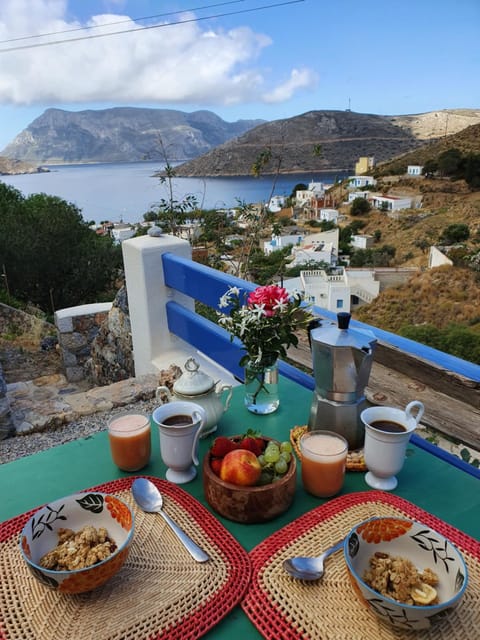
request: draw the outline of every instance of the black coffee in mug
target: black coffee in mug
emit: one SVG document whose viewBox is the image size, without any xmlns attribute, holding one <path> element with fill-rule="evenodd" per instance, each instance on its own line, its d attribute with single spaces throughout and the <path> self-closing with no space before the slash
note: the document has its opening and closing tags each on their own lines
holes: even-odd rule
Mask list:
<svg viewBox="0 0 480 640">
<path fill-rule="evenodd" d="M 193 424 L 192 416 L 186 415 L 173 415 L 164 419 L 162 423 L 167 426 L 188 426 Z"/>
<path fill-rule="evenodd" d="M 405 433 L 407 430 L 405 426 L 396 422 L 389 420 L 378 420 L 370 422 L 370 425 L 377 430 L 382 431 L 388 433 Z"/>
</svg>

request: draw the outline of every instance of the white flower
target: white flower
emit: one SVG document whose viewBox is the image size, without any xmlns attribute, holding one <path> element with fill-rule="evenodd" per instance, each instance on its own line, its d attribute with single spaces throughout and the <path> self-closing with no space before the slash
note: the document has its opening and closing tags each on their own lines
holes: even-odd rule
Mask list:
<svg viewBox="0 0 480 640">
<path fill-rule="evenodd" d="M 249 311 L 251 311 L 251 315 L 255 317 L 257 319 L 259 319 L 265 316 L 265 311 L 264 313 L 265 305 L 261 304 L 263 305 L 256 305 Z"/>
<path fill-rule="evenodd" d="M 290 303 L 280 300 L 275 304 L 273 308 L 275 311 L 278 310 L 281 312 L 288 310 L 289 304 Z"/>
</svg>

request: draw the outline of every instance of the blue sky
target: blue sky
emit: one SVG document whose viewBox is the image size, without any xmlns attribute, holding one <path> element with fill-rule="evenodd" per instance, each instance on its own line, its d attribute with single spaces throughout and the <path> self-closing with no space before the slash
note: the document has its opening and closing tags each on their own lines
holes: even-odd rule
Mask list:
<svg viewBox="0 0 480 640">
<path fill-rule="evenodd" d="M 0 150 L 48 107 L 76 110 L 127 105 L 188 110 L 209 109 L 229 121 L 245 118 L 275 119 L 294 116 L 312 110 L 333 109 L 389 115 L 418 113 L 449 108 L 480 108 L 480 0 L 297 0 L 238 0 L 234 1 L 208 0 L 0 0 Z M 74 38 L 71 42 L 31 47 L 42 43 Z M 116 31 L 131 31 L 106 37 L 84 38 Z M 39 34 L 56 34 L 32 38 Z"/>
</svg>

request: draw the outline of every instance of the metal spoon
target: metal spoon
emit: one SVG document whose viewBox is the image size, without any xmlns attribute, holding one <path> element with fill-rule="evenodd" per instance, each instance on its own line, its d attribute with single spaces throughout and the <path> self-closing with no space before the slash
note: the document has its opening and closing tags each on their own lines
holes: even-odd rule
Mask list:
<svg viewBox="0 0 480 640">
<path fill-rule="evenodd" d="M 146 512 L 160 514 L 171 528 L 178 538 L 194 559 L 198 562 L 204 562 L 209 560 L 209 556 L 173 521 L 163 509 L 163 499 L 161 494 L 157 487 L 149 480 L 145 478 L 138 478 L 132 484 L 131 490 L 136 503 Z"/>
<path fill-rule="evenodd" d="M 324 575 L 324 560 L 329 556 L 342 548 L 344 544 L 344 540 L 341 540 L 317 557 L 305 557 L 299 556 L 286 559 L 283 563 L 283 568 L 288 574 L 297 579 L 306 580 L 318 580 Z"/>
</svg>

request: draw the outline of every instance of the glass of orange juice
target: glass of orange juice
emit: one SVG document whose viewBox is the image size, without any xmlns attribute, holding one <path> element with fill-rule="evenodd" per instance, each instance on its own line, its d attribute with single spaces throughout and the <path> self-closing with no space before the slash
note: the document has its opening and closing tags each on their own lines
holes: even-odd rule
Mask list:
<svg viewBox="0 0 480 640">
<path fill-rule="evenodd" d="M 302 480 L 305 489 L 310 493 L 318 497 L 331 497 L 340 492 L 344 482 L 346 459 L 348 451 L 348 444 L 345 438 L 334 432 L 322 430 L 313 430 L 305 433 L 300 440 Z"/>
<path fill-rule="evenodd" d="M 124 413 L 114 416 L 109 422 L 108 427 L 108 431 L 111 453 L 113 461 L 120 469 L 131 472 L 140 470 L 147 465 L 150 459 L 151 451 L 151 443 L 150 420 L 149 416 L 139 413 Z"/>
</svg>

